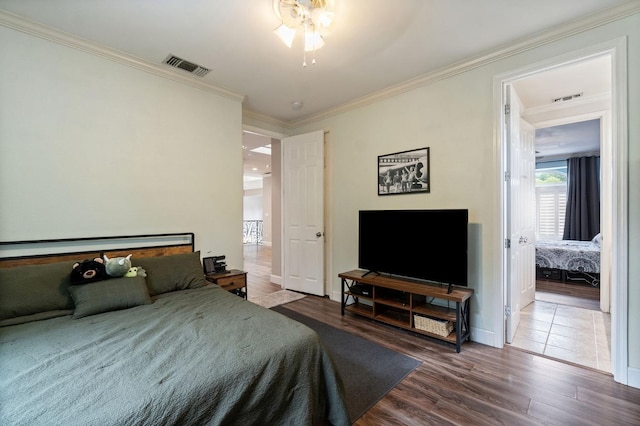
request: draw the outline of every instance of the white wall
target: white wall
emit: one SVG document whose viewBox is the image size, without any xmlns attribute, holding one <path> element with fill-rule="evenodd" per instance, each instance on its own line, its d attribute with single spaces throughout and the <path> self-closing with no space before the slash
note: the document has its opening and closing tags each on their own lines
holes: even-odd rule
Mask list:
<svg viewBox="0 0 640 426">
<path fill-rule="evenodd" d="M 282 199 L 282 187 L 281 140 L 272 138 L 271 141 L 272 150 L 271 169 L 272 174 L 271 181 L 271 235 L 272 271 L 271 281 L 277 284 L 281 284 L 282 280 L 282 243 L 281 239 L 282 231 L 282 211 L 281 207 Z"/>
<path fill-rule="evenodd" d="M 332 227 L 329 231 L 331 246 L 333 298 L 339 292 L 340 284 L 336 274 L 357 267 L 358 210 L 371 209 L 468 208 L 470 216 L 470 287 L 475 290 L 471 323 L 475 330 L 493 334 L 493 303 L 499 295 L 498 287 L 482 284 L 491 281 L 492 271 L 485 270 L 495 254 L 487 249 L 495 229 L 493 220 L 498 213 L 495 207 L 497 194 L 493 190 L 496 180 L 493 160 L 491 102 L 492 87 L 491 78 L 479 79 L 471 72 L 427 86 L 328 120 L 315 127 L 330 131 L 331 194 L 329 198 Z M 431 193 L 388 197 L 378 197 L 377 192 L 377 156 L 430 146 L 430 165 Z M 418 247 L 426 242 L 415 242 Z"/>
<path fill-rule="evenodd" d="M 0 186 L 0 237 L 3 241 L 174 232 L 195 232 L 196 248 L 204 254 L 226 253 L 229 266 L 242 268 L 242 198 L 241 105 L 239 101 L 155 75 L 69 47 L 0 26 Z"/>
<path fill-rule="evenodd" d="M 470 213 L 470 287 L 474 289 L 471 320 L 473 340 L 494 345 L 499 327 L 495 320 L 501 294 L 500 280 L 501 272 L 495 266 L 501 254 L 499 237 L 500 197 L 500 161 L 495 149 L 493 77 L 551 58 L 628 35 L 628 62 L 629 178 L 631 190 L 629 196 L 629 259 L 640 258 L 640 192 L 633 189 L 640 180 L 640 15 L 637 14 L 596 28 L 441 79 L 393 97 L 296 128 L 294 133 L 298 134 L 320 129 L 330 132 L 329 162 L 331 170 L 328 199 L 331 224 L 329 231 L 332 298 L 339 300 L 340 283 L 337 274 L 357 266 L 357 211 L 362 209 L 439 208 L 468 208 Z M 377 156 L 427 146 L 431 148 L 431 193 L 379 198 L 376 191 Z M 629 279 L 629 363 L 632 375 L 640 371 L 640 335 L 633 330 L 640 321 L 640 262 L 630 262 Z M 640 383 L 640 376 L 635 376 L 636 386 Z"/>
<path fill-rule="evenodd" d="M 253 189 L 255 190 L 244 191 L 243 220 L 263 220 L 263 198 L 261 189 Z"/>
<path fill-rule="evenodd" d="M 262 199 L 263 221 L 263 238 L 262 243 L 266 245 L 271 245 L 273 240 L 272 231 L 272 182 L 273 180 L 271 176 L 265 176 L 263 179 L 263 195 Z"/>
</svg>

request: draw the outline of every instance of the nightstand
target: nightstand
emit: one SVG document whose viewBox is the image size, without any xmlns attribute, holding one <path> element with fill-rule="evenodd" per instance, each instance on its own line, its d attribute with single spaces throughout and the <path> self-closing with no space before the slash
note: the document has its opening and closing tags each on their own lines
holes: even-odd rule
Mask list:
<svg viewBox="0 0 640 426">
<path fill-rule="evenodd" d="M 211 273 L 206 275 L 206 280 L 218 285 L 222 288 L 239 296 L 247 300 L 247 287 L 246 272 L 239 270 L 233 269 L 228 271 L 217 273 Z"/>
</svg>

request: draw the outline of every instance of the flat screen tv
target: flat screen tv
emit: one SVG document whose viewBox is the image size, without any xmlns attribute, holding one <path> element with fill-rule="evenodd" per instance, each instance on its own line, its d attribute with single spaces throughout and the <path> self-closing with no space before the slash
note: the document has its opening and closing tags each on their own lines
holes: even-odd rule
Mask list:
<svg viewBox="0 0 640 426">
<path fill-rule="evenodd" d="M 468 260 L 468 209 L 445 209 L 443 210 L 360 210 L 359 215 L 359 244 L 358 267 L 368 272 L 393 275 L 449 285 L 467 286 Z"/>
</svg>

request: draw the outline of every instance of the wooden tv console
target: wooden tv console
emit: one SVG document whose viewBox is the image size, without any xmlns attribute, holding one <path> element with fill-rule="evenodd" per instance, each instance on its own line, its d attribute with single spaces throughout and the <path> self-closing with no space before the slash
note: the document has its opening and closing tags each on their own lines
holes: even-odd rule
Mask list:
<svg viewBox="0 0 640 426">
<path fill-rule="evenodd" d="M 460 352 L 462 343 L 470 338 L 470 311 L 469 302 L 474 290 L 454 286 L 449 294 L 447 286 L 434 285 L 372 273 L 365 276 L 366 270 L 353 270 L 339 274 L 342 294 L 341 312 L 343 316 L 345 311 L 408 330 L 455 345 L 456 351 Z M 454 329 L 447 335 L 438 334 L 416 327 L 415 316 L 424 317 L 437 321 L 451 321 Z M 369 291 L 364 294 L 360 290 L 364 284 Z"/>
</svg>

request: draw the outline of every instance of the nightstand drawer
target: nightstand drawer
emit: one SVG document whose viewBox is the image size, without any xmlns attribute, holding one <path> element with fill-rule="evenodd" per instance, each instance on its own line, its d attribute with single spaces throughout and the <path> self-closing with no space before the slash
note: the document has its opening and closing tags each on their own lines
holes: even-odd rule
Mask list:
<svg viewBox="0 0 640 426">
<path fill-rule="evenodd" d="M 229 271 L 217 273 L 207 274 L 206 279 L 222 288 L 246 299 L 247 273 L 240 270 L 229 270 Z"/>
<path fill-rule="evenodd" d="M 246 285 L 246 281 L 245 274 L 237 275 L 228 277 L 220 278 L 216 279 L 216 284 L 225 289 L 230 290 L 245 287 Z"/>
</svg>

